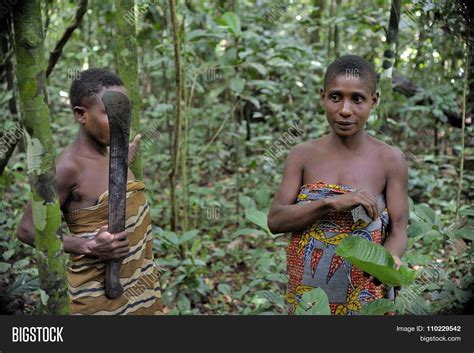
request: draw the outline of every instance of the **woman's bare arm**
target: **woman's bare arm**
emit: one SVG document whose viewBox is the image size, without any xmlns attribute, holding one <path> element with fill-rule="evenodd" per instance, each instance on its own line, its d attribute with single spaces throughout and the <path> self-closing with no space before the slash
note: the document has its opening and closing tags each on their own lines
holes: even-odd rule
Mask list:
<svg viewBox="0 0 474 353">
<path fill-rule="evenodd" d="M 409 215 L 408 206 L 408 169 L 406 161 L 399 150 L 396 149 L 388 155 L 385 162 L 389 167 L 387 175 L 386 195 L 387 201 L 387 207 L 390 219 L 389 233 L 384 245 L 394 256 L 402 257 L 406 250 L 407 242 L 407 228 Z"/>
<path fill-rule="evenodd" d="M 303 203 L 295 204 L 302 182 L 303 173 L 304 143 L 295 147 L 288 155 L 285 165 L 284 174 L 278 190 L 272 202 L 268 217 L 268 226 L 272 233 L 297 232 L 305 229 L 321 217 L 325 213 L 331 209 L 330 205 L 326 199 Z"/>
</svg>

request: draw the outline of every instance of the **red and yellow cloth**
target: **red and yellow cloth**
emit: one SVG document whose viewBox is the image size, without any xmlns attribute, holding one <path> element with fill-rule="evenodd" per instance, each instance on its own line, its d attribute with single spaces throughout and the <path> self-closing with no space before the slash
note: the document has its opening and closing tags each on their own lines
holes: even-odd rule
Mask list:
<svg viewBox="0 0 474 353">
<path fill-rule="evenodd" d="M 359 236 L 378 244 L 382 244 L 386 236 L 389 219 L 383 198 L 384 209 L 379 218 L 368 224 L 360 220 L 354 222 L 351 211 L 338 212 L 331 210 L 303 232 L 293 234 L 287 250 L 287 270 L 289 281 L 287 292 L 288 309 L 290 314 L 294 312 L 302 296 L 305 292 L 317 287 L 321 288 L 328 296 L 332 315 L 351 315 L 358 314 L 364 304 L 383 297 L 393 299 L 393 290 L 386 291 L 383 287 L 377 286 L 364 275 L 362 270 L 354 266 L 335 253 L 338 244 L 344 239 L 351 236 Z M 356 191 L 352 187 L 327 183 L 319 181 L 315 183 L 303 185 L 297 198 L 297 203 L 309 202 L 349 192 Z"/>
</svg>

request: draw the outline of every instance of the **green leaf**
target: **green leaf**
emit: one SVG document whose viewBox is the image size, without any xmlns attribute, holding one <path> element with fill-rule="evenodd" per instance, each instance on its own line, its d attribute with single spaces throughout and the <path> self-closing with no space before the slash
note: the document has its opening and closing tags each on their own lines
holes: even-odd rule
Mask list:
<svg viewBox="0 0 474 353">
<path fill-rule="evenodd" d="M 230 88 L 238 95 L 244 90 L 245 84 L 245 79 L 237 78 L 233 78 L 230 83 Z"/>
<path fill-rule="evenodd" d="M 49 298 L 49 296 L 44 290 L 40 289 L 40 297 L 42 304 L 46 306 L 48 302 Z"/>
<path fill-rule="evenodd" d="M 239 17 L 236 13 L 232 12 L 227 12 L 222 15 L 222 16 L 219 21 L 220 24 L 228 28 L 231 33 L 238 37 L 241 33 L 241 22 Z"/>
<path fill-rule="evenodd" d="M 293 68 L 293 64 L 279 57 L 274 57 L 268 61 L 268 65 L 276 67 L 289 68 Z"/>
<path fill-rule="evenodd" d="M 15 251 L 14 249 L 9 249 L 11 250 L 5 251 L 2 255 L 4 260 L 6 261 L 12 257 L 14 255 Z"/>
<path fill-rule="evenodd" d="M 454 236 L 454 237 L 459 238 L 459 237 L 472 241 L 474 241 L 474 229 L 469 227 L 465 227 L 455 231 Z"/>
<path fill-rule="evenodd" d="M 266 76 L 267 72 L 267 69 L 263 65 L 259 63 L 250 62 L 246 64 L 259 72 L 262 76 Z"/>
<path fill-rule="evenodd" d="M 29 258 L 25 258 L 20 260 L 19 260 L 14 263 L 12 267 L 12 269 L 16 271 L 19 270 L 24 269 L 31 264 Z"/>
<path fill-rule="evenodd" d="M 444 237 L 443 236 L 439 231 L 435 230 L 431 230 L 424 234 L 423 233 L 423 238 L 422 236 L 423 241 L 425 244 L 429 244 L 436 240 L 440 240 Z"/>
<path fill-rule="evenodd" d="M 463 215 L 474 217 L 474 208 L 469 208 L 461 210 L 458 212 Z"/>
<path fill-rule="evenodd" d="M 394 302 L 388 299 L 382 298 L 381 298 L 374 301 L 370 302 L 365 305 L 363 305 L 360 314 L 365 315 L 383 315 L 387 312 L 392 311 L 394 311 L 396 306 Z"/>
<path fill-rule="evenodd" d="M 271 235 L 271 233 L 268 227 L 267 222 L 267 216 L 264 212 L 254 209 L 250 210 L 245 210 L 245 213 L 246 219 L 253 223 L 257 225 L 267 232 L 267 234 Z"/>
<path fill-rule="evenodd" d="M 264 298 L 269 302 L 283 308 L 285 307 L 285 302 L 284 298 L 280 295 L 275 293 L 275 292 L 268 290 L 261 290 L 257 292 L 256 293 L 256 294 L 263 298 Z"/>
<path fill-rule="evenodd" d="M 402 265 L 399 270 L 394 269 L 395 263 L 393 257 L 383 246 L 373 243 L 363 238 L 352 236 L 341 241 L 335 252 L 364 271 L 375 277 L 380 281 L 391 286 L 405 286 L 413 283 L 417 275 L 416 271 L 409 269 L 406 265 Z"/>
<path fill-rule="evenodd" d="M 218 86 L 209 91 L 209 92 L 206 98 L 207 102 L 207 104 L 211 104 L 227 87 L 226 85 L 218 85 Z"/>
<path fill-rule="evenodd" d="M 231 239 L 233 239 L 239 236 L 243 235 L 262 234 L 263 234 L 261 230 L 259 229 L 246 228 L 242 228 L 237 230 L 231 235 Z"/>
<path fill-rule="evenodd" d="M 256 205 L 253 199 L 249 197 L 242 194 L 239 194 L 239 202 L 243 207 L 245 209 L 255 209 L 256 207 Z"/>
<path fill-rule="evenodd" d="M 200 249 L 201 249 L 202 243 L 201 239 L 196 239 L 198 240 L 194 241 L 190 251 L 193 258 L 194 257 L 195 257 Z"/>
<path fill-rule="evenodd" d="M 185 233 L 183 235 L 180 242 L 182 243 L 187 242 L 194 238 L 199 232 L 199 230 L 198 229 L 194 229 L 189 231 L 188 231 Z"/>
<path fill-rule="evenodd" d="M 425 221 L 433 224 L 435 222 L 436 216 L 435 212 L 429 207 L 426 205 L 421 204 L 415 206 L 415 213 L 421 218 Z"/>
<path fill-rule="evenodd" d="M 315 288 L 305 293 L 304 293 L 296 309 L 295 315 L 330 315 L 330 310 L 328 297 L 324 291 L 320 288 Z"/>
<path fill-rule="evenodd" d="M 231 290 L 231 288 L 228 284 L 222 283 L 218 285 L 218 291 L 225 295 L 229 295 Z"/>
<path fill-rule="evenodd" d="M 178 245 L 180 242 L 180 240 L 176 234 L 177 233 L 175 233 L 171 231 L 163 231 L 161 234 L 161 235 L 165 240 L 166 241 L 174 245 Z"/>
<path fill-rule="evenodd" d="M 191 304 L 188 298 L 184 295 L 180 295 L 180 296 L 177 303 L 178 308 L 180 312 L 181 313 L 182 313 L 190 309 L 190 304 Z"/>
<path fill-rule="evenodd" d="M 208 38 L 214 38 L 219 35 L 216 33 L 210 33 L 206 31 L 202 30 L 194 30 L 187 33 L 186 34 L 186 42 L 190 42 Z"/>
<path fill-rule="evenodd" d="M 4 262 L 0 262 L 0 274 L 4 273 L 10 269 L 12 265 L 8 263 Z"/>
<path fill-rule="evenodd" d="M 419 221 L 411 221 L 408 230 L 408 237 L 415 237 L 426 233 L 432 230 L 432 225 L 421 220 Z"/>
</svg>

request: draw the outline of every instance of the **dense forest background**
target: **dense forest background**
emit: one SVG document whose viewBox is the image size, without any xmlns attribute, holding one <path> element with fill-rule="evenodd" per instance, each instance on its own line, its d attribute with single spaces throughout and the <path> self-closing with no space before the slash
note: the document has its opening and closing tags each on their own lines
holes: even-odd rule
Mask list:
<svg viewBox="0 0 474 353">
<path fill-rule="evenodd" d="M 176 19 L 167 0 L 136 1 L 135 10 L 118 12 L 113 1 L 40 1 L 46 62 L 53 56 L 59 57 L 46 82 L 55 157 L 74 139 L 78 130 L 67 99 L 71 80 L 84 69 L 96 67 L 118 71 L 120 57 L 130 54 L 123 41 L 137 44 L 140 130 L 142 134 L 141 153 L 144 179 L 151 207 L 156 261 L 163 270 L 160 277 L 167 314 L 284 314 L 286 248 L 290 235 L 271 235 L 266 224 L 268 208 L 279 183 L 287 153 L 296 144 L 330 132 L 318 98 L 325 67 L 338 56 L 351 53 L 363 56 L 374 64 L 380 76 L 382 99 L 366 126 L 370 134 L 403 150 L 408 161 L 410 206 L 409 247 L 403 261 L 420 272 L 422 281 L 402 290 L 396 302 L 398 313 L 433 314 L 472 312 L 472 249 L 474 209 L 472 205 L 474 173 L 472 118 L 473 83 L 472 48 L 473 28 L 467 2 L 448 0 L 387 1 L 381 0 L 176 1 Z M 0 223 L 0 312 L 6 314 L 35 313 L 38 305 L 47 303 L 48 295 L 41 288 L 33 249 L 19 242 L 16 231 L 31 190 L 27 174 L 27 153 L 23 139 L 19 139 L 2 158 L 0 184 L 1 196 Z M 0 139 L 16 129 L 21 120 L 13 27 L 15 0 L 1 3 Z M 117 27 L 125 21 L 136 28 L 136 33 L 117 33 Z M 398 4 L 400 9 L 395 33 L 388 20 Z M 393 60 L 384 60 L 384 51 L 394 48 Z M 178 49 L 180 70 L 176 70 L 176 49 Z M 383 62 L 393 62 L 393 71 Z M 65 47 L 56 51 L 62 40 Z"/>
</svg>

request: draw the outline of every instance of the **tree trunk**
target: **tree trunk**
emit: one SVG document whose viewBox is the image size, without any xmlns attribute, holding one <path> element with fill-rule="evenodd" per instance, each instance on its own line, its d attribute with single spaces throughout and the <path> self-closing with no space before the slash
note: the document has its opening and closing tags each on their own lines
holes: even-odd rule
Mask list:
<svg viewBox="0 0 474 353">
<path fill-rule="evenodd" d="M 182 198 L 181 196 L 182 204 L 182 230 L 187 232 L 189 224 L 189 180 L 189 170 L 188 166 L 189 148 L 189 121 L 190 109 L 195 81 L 197 77 L 193 78 L 191 85 L 190 93 L 188 95 L 187 86 L 186 75 L 183 75 L 181 84 L 184 104 L 183 127 L 183 132 L 180 156 L 181 158 L 181 170 Z M 184 42 L 180 43 L 182 47 L 182 51 L 186 53 L 186 42 L 183 38 L 186 38 L 186 30 L 185 25 L 186 19 L 184 15 L 183 16 L 180 32 Z M 186 57 L 183 57 L 181 61 L 181 70 L 186 73 L 187 62 Z M 186 250 L 186 244 L 183 245 Z"/>
<path fill-rule="evenodd" d="M 61 222 L 61 218 L 55 176 L 54 154 L 46 93 L 45 59 L 44 54 L 42 24 L 39 0 L 23 0 L 15 7 L 14 20 L 17 66 L 17 79 L 19 88 L 21 109 L 25 140 L 27 147 L 28 174 L 30 182 L 32 195 L 33 218 L 36 234 L 35 240 L 38 271 L 42 290 L 47 294 L 47 302 L 42 305 L 41 310 L 49 314 L 66 314 L 70 313 L 68 292 L 66 281 L 66 258 L 64 254 L 62 240 L 58 233 Z"/>
<path fill-rule="evenodd" d="M 332 36 L 332 26 L 328 23 L 325 33 L 324 42 L 325 40 L 326 50 L 326 66 L 325 64 L 326 68 L 332 60 L 331 52 Z M 323 11 L 323 20 L 326 20 L 331 17 L 332 5 L 332 1 L 330 0 L 324 0 Z"/>
<path fill-rule="evenodd" d="M 122 79 L 128 92 L 128 95 L 132 103 L 132 114 L 131 131 L 130 135 L 132 139 L 140 132 L 140 115 L 141 103 L 138 85 L 138 62 L 137 49 L 136 20 L 134 6 L 134 0 L 115 0 L 116 14 L 115 18 L 116 22 L 116 54 L 117 70 L 118 74 Z M 136 179 L 143 179 L 142 161 L 141 156 L 140 149 L 137 149 L 134 161 L 130 167 Z"/>
<path fill-rule="evenodd" d="M 310 17 L 313 23 L 315 23 L 314 28 L 317 28 L 311 32 L 310 37 L 310 43 L 314 45 L 321 45 L 321 34 L 323 26 L 322 25 L 322 16 L 323 12 L 324 2 L 323 0 L 314 0 L 313 3 L 313 7 L 319 9 L 315 9 L 310 13 Z"/>
<path fill-rule="evenodd" d="M 383 71 L 382 71 L 380 84 L 381 100 L 379 110 L 383 122 L 385 121 L 389 110 L 392 97 L 392 86 L 393 66 L 395 61 L 396 45 L 400 18 L 401 0 L 392 0 L 389 22 L 387 33 L 384 55 L 382 67 Z"/>
<path fill-rule="evenodd" d="M 175 0 L 169 0 L 172 28 L 174 46 L 175 62 L 175 128 L 173 148 L 173 157 L 171 169 L 169 174 L 170 182 L 171 213 L 171 227 L 173 231 L 177 231 L 178 217 L 178 210 L 176 196 L 176 183 L 180 145 L 180 137 L 181 123 L 180 119 L 181 105 L 181 94 L 182 90 L 181 85 L 180 49 L 179 34 L 179 28 L 176 15 L 176 7 Z"/>
</svg>

